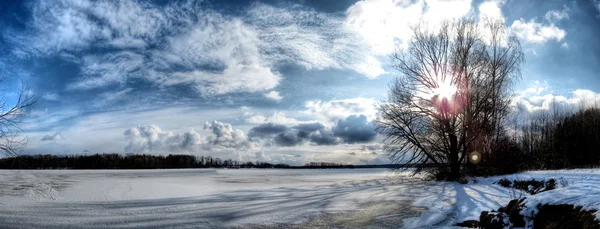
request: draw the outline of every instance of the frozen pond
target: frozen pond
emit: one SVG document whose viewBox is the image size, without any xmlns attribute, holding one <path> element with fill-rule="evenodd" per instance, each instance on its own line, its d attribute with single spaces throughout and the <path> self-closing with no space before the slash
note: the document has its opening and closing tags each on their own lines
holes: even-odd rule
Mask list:
<svg viewBox="0 0 600 229">
<path fill-rule="evenodd" d="M 220 170 L 210 169 L 184 169 L 180 170 L 64 170 L 0 171 L 0 227 L 33 228 L 400 228 L 405 219 L 418 216 L 426 209 L 412 204 L 427 188 L 426 183 L 418 179 L 391 173 L 384 169 L 281 170 L 243 169 Z"/>
</svg>

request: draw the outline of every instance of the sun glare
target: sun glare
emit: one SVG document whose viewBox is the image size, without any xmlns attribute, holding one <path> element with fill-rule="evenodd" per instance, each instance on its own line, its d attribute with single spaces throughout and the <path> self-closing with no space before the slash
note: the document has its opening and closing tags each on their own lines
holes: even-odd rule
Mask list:
<svg viewBox="0 0 600 229">
<path fill-rule="evenodd" d="M 456 93 L 457 89 L 450 81 L 451 80 L 441 80 L 436 84 L 438 84 L 438 88 L 433 89 L 433 94 L 437 96 L 438 96 L 439 99 L 451 99 L 454 95 Z"/>
<path fill-rule="evenodd" d="M 452 82 L 449 77 L 444 79 L 438 79 L 436 87 L 431 90 L 434 108 L 438 110 L 442 117 L 449 117 L 449 115 L 455 114 L 459 112 L 462 108 L 460 98 L 455 97 L 458 92 L 458 88 Z"/>
</svg>

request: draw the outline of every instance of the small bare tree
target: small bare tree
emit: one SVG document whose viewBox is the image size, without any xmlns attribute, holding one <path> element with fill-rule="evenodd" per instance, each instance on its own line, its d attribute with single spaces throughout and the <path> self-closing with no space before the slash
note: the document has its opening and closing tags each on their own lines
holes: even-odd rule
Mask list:
<svg viewBox="0 0 600 229">
<path fill-rule="evenodd" d="M 465 162 L 465 157 L 473 152 L 477 152 L 472 161 L 480 160 L 481 156 L 491 152 L 503 132 L 503 126 L 510 108 L 511 94 L 510 85 L 520 74 L 520 66 L 524 61 L 524 56 L 517 38 L 507 35 L 503 21 L 485 20 L 479 23 L 469 19 L 442 23 L 436 30 L 429 30 L 424 23 L 413 27 L 413 36 L 406 49 L 395 52 L 392 56 L 393 67 L 400 73 L 391 87 L 388 101 L 379 106 L 380 117 L 377 121 L 378 131 L 385 136 L 385 148 L 393 163 L 417 166 L 416 173 L 425 170 L 437 175 L 439 179 L 458 180 L 461 175 L 461 167 Z"/>
<path fill-rule="evenodd" d="M 2 91 L 6 94 L 0 97 L 0 154 L 7 156 L 16 156 L 18 152 L 26 146 L 27 138 L 19 136 L 21 119 L 24 114 L 24 109 L 36 103 L 37 97 L 30 92 L 30 87 L 23 84 L 16 93 L 16 96 L 6 96 L 7 89 L 3 87 Z M 6 77 L 0 78 L 0 83 L 6 81 Z"/>
</svg>

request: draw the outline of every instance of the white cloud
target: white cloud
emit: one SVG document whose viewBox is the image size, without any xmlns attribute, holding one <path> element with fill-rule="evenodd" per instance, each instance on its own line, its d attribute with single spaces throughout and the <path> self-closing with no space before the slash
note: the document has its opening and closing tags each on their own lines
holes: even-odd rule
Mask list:
<svg viewBox="0 0 600 229">
<path fill-rule="evenodd" d="M 346 11 L 346 26 L 350 29 L 361 35 L 371 47 L 374 52 L 379 55 L 385 55 L 394 51 L 398 45 L 405 45 L 411 36 L 410 26 L 422 20 L 435 24 L 445 19 L 457 18 L 466 15 L 471 9 L 471 0 L 444 1 L 442 0 L 420 0 L 416 1 L 402 0 L 367 0 L 357 2 Z"/>
<path fill-rule="evenodd" d="M 546 13 L 544 18 L 550 24 L 548 25 L 542 22 L 538 22 L 534 19 L 532 19 L 528 22 L 523 19 L 515 20 L 510 27 L 511 31 L 518 37 L 528 42 L 542 44 L 549 40 L 562 41 L 566 35 L 566 31 L 554 25 L 558 22 L 562 20 L 569 19 L 569 15 L 570 9 L 565 5 L 562 11 L 555 10 L 551 10 Z"/>
<path fill-rule="evenodd" d="M 265 93 L 264 96 L 269 99 L 276 101 L 280 101 L 284 98 L 278 93 L 280 92 L 274 91 L 270 91 L 269 93 Z"/>
<path fill-rule="evenodd" d="M 32 19 L 26 32 L 11 32 L 9 41 L 17 45 L 13 53 L 21 55 L 61 56 L 81 65 L 80 78 L 67 86 L 71 89 L 87 89 L 103 87 L 113 84 L 125 84 L 131 79 L 148 81 L 160 87 L 175 85 L 190 85 L 200 93 L 207 95 L 223 94 L 235 92 L 263 92 L 273 89 L 282 78 L 276 67 L 281 63 L 294 63 L 309 69 L 349 69 L 373 78 L 385 73 L 379 60 L 364 46 L 360 37 L 351 30 L 343 29 L 343 18 L 295 5 L 287 8 L 280 8 L 258 3 L 253 5 L 241 16 L 224 15 L 192 2 L 185 2 L 181 4 L 168 4 L 160 8 L 148 3 L 133 1 L 85 1 L 65 0 L 55 1 L 41 0 L 32 3 Z M 90 50 L 103 50 L 99 54 L 87 54 Z"/>
<path fill-rule="evenodd" d="M 506 20 L 502 12 L 501 7 L 505 4 L 505 0 L 489 0 L 480 4 L 478 8 L 479 15 L 478 16 L 479 19 L 478 24 L 479 29 L 483 38 L 485 43 L 491 43 L 493 38 L 492 33 L 486 23 L 488 20 L 492 21 L 499 21 L 505 24 Z M 500 42 L 501 45 L 507 45 L 509 36 L 508 30 L 502 30 L 499 38 L 504 38 Z"/>
<path fill-rule="evenodd" d="M 278 84 L 281 77 L 277 74 L 273 73 L 269 68 L 256 65 L 237 65 L 233 66 L 229 66 L 221 73 L 213 73 L 197 70 L 190 72 L 178 72 L 171 75 L 167 78 L 160 80 L 162 84 L 167 86 L 186 83 L 193 83 L 198 91 L 205 95 L 216 95 L 234 92 L 258 92 L 274 88 Z"/>
<path fill-rule="evenodd" d="M 561 46 L 562 48 L 569 49 L 569 44 L 566 42 L 564 42 Z"/>
<path fill-rule="evenodd" d="M 47 100 L 53 101 L 57 101 L 61 98 L 60 97 L 58 94 L 54 93 L 48 93 L 44 95 L 43 98 Z"/>
<path fill-rule="evenodd" d="M 504 1 L 495 1 L 491 0 L 493 1 L 486 1 L 479 5 L 479 18 L 482 19 L 484 18 L 497 19 L 504 21 L 505 19 L 501 9 L 501 7 L 504 3 Z"/>
<path fill-rule="evenodd" d="M 148 41 L 152 40 L 167 24 L 165 16 L 157 9 L 148 4 L 143 4 L 136 1 L 111 1 L 41 0 L 31 4 L 32 20 L 29 25 L 30 29 L 29 33 L 23 34 L 16 34 L 13 41 L 25 44 L 18 51 L 22 53 L 49 55 L 65 51 L 72 52 L 84 50 L 98 43 L 102 46 L 117 48 L 143 48 L 148 46 Z"/>
<path fill-rule="evenodd" d="M 111 29 L 113 37 L 107 44 L 119 48 L 143 48 L 147 46 L 147 41 L 152 40 L 168 23 L 165 16 L 157 9 L 153 8 L 148 4 L 139 3 L 135 1 L 99 1 L 91 3 L 94 4 L 89 7 L 93 15 L 106 22 L 105 26 Z"/>
<path fill-rule="evenodd" d="M 542 44 L 549 40 L 562 41 L 565 36 L 566 36 L 566 32 L 562 29 L 553 24 L 548 25 L 544 25 L 535 21 L 535 18 L 527 22 L 523 19 L 519 19 L 514 21 L 510 28 L 515 35 L 520 38 L 528 42 Z"/>
<path fill-rule="evenodd" d="M 204 130 L 209 130 L 212 134 L 204 137 L 193 129 L 183 133 L 176 133 L 162 130 L 158 125 L 146 125 L 140 126 L 126 130 L 123 134 L 129 142 L 123 151 L 127 153 L 148 153 L 157 154 L 180 153 L 201 153 L 206 151 L 217 152 L 247 151 L 253 149 L 256 145 L 250 141 L 243 131 L 234 128 L 229 124 L 216 121 L 211 122 L 206 122 L 204 126 Z"/>
<path fill-rule="evenodd" d="M 296 63 L 308 69 L 324 69 L 328 68 L 349 69 L 361 73 L 370 78 L 374 78 L 384 73 L 380 61 L 373 56 L 360 37 L 355 31 L 345 28 L 343 19 L 326 14 L 316 12 L 297 5 L 287 9 L 277 8 L 262 4 L 255 4 L 247 14 L 249 23 L 258 27 L 260 31 L 259 36 L 263 53 L 269 53 L 264 57 L 272 62 L 291 62 Z"/>
<path fill-rule="evenodd" d="M 126 130 L 123 134 L 129 142 L 125 148 L 124 152 L 129 153 L 154 153 L 158 154 L 173 153 L 178 153 L 184 151 L 194 151 L 195 149 L 190 147 L 200 144 L 200 138 L 198 133 L 192 130 L 183 134 L 175 134 L 171 132 L 166 132 L 156 125 L 146 125 L 144 126 L 140 126 Z"/>
<path fill-rule="evenodd" d="M 549 22 L 553 24 L 565 19 L 569 19 L 569 15 L 570 9 L 565 5 L 563 10 L 560 11 L 556 10 L 552 10 L 548 11 L 545 15 L 545 19 Z"/>
<path fill-rule="evenodd" d="M 136 126 L 143 126 L 150 123 L 160 126 L 162 129 L 177 133 L 189 132 L 190 128 L 194 128 L 199 133 L 206 137 L 210 133 L 202 129 L 205 122 L 209 120 L 214 120 L 216 116 L 223 120 L 233 120 L 239 117 L 239 109 L 217 109 L 174 107 L 160 108 L 162 109 L 149 109 L 129 108 L 117 111 L 102 112 L 90 114 L 84 114 L 75 110 L 66 113 L 53 111 L 37 112 L 35 117 L 29 116 L 31 119 L 24 120 L 22 127 L 28 139 L 41 139 L 45 136 L 60 132 L 65 139 L 60 146 L 50 146 L 38 141 L 29 141 L 27 150 L 40 153 L 67 153 L 80 152 L 85 149 L 95 152 L 123 152 L 124 147 L 128 144 L 123 137 L 123 131 Z M 70 123 L 65 126 L 65 122 Z"/>
<path fill-rule="evenodd" d="M 550 111 L 555 109 L 559 112 L 570 112 L 582 108 L 596 106 L 600 103 L 600 94 L 586 89 L 577 89 L 570 92 L 568 96 L 552 94 L 550 93 L 541 95 L 540 92 L 533 95 L 527 92 L 533 92 L 533 90 L 527 90 L 515 99 L 514 105 L 518 112 L 529 115 L 544 111 Z"/>
<path fill-rule="evenodd" d="M 253 145 L 243 131 L 238 129 L 234 129 L 230 124 L 214 121 L 212 122 L 206 122 L 204 125 L 204 130 L 208 130 L 212 132 L 213 135 L 206 137 L 207 143 L 207 148 L 211 150 L 218 149 L 216 150 L 226 149 L 230 149 L 245 150 L 249 149 L 253 147 Z"/>
<path fill-rule="evenodd" d="M 328 122 L 339 120 L 347 117 L 351 115 L 365 115 L 369 121 L 375 119 L 377 111 L 375 105 L 375 100 L 371 98 L 366 98 L 358 97 L 358 98 L 335 100 L 328 101 L 326 102 L 318 100 L 307 101 L 305 104 L 307 110 L 303 112 L 316 116 L 319 119 Z"/>
<path fill-rule="evenodd" d="M 106 101 L 110 101 L 122 99 L 123 97 L 134 90 L 133 88 L 127 88 L 122 90 L 113 92 L 106 92 L 101 94 L 100 97 L 101 97 Z"/>
<path fill-rule="evenodd" d="M 230 19 L 216 13 L 206 13 L 200 15 L 197 22 L 190 28 L 185 33 L 168 38 L 169 48 L 168 52 L 173 58 L 163 65 L 182 65 L 187 69 L 195 69 L 190 71 L 180 71 L 172 74 L 166 73 L 157 79 L 160 84 L 169 85 L 188 83 L 193 83 L 200 93 L 207 94 L 222 94 L 239 91 L 255 92 L 271 89 L 277 85 L 281 77 L 270 68 L 271 63 L 261 56 L 260 49 L 259 31 L 238 19 Z M 209 65 L 221 67 L 223 70 L 205 70 L 201 68 Z"/>
<path fill-rule="evenodd" d="M 32 34 L 16 34 L 7 38 L 19 43 L 27 44 L 21 46 L 20 53 L 38 53 L 44 55 L 48 55 L 52 53 L 64 51 L 78 51 L 90 47 L 92 42 L 99 40 L 104 40 L 109 39 L 112 35 L 110 29 L 101 26 L 80 10 L 90 7 L 89 2 L 53 1 L 40 1 L 31 5 L 32 19 L 30 26 L 31 32 L 36 36 L 29 36 Z"/>
<path fill-rule="evenodd" d="M 292 117 L 287 117 L 285 112 L 281 111 L 277 111 L 272 113 L 272 115 L 268 116 L 254 112 L 252 112 L 250 108 L 244 107 L 242 109 L 244 121 L 251 124 L 261 124 L 268 123 L 281 124 L 285 124 L 290 125 L 304 123 Z"/>
<path fill-rule="evenodd" d="M 518 92 L 520 94 L 524 96 L 539 95 L 548 89 L 548 85 L 547 81 L 539 82 L 541 81 L 535 80 L 532 86 L 522 91 Z"/>
<path fill-rule="evenodd" d="M 81 79 L 78 81 L 68 85 L 68 89 L 88 89 L 106 86 L 115 83 L 124 85 L 129 78 L 140 78 L 144 77 L 144 69 L 146 69 L 144 56 L 134 52 L 128 51 L 123 51 L 121 52 L 112 53 L 101 55 L 90 55 L 82 57 L 81 74 Z"/>
</svg>

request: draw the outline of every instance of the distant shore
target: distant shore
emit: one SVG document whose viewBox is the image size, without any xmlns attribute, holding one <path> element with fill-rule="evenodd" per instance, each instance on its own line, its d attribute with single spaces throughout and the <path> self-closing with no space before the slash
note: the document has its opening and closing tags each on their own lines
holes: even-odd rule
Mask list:
<svg viewBox="0 0 600 229">
<path fill-rule="evenodd" d="M 73 170 L 106 169 L 122 169 L 126 170 L 137 169 L 183 169 L 187 168 L 244 169 L 249 168 L 272 169 L 352 169 L 375 168 L 386 168 L 390 169 L 412 167 L 412 165 L 394 164 L 364 164 L 360 165 L 323 162 L 310 162 L 303 165 L 291 165 L 280 163 L 275 164 L 270 162 L 252 161 L 241 162 L 229 159 L 225 160 L 208 156 L 180 155 L 171 155 L 166 156 L 158 155 L 136 154 L 123 155 L 114 154 L 72 155 L 23 155 L 0 159 L 0 169 L 6 169 L 11 170 L 15 169 L 26 170 L 60 170 L 69 169 Z"/>
</svg>

